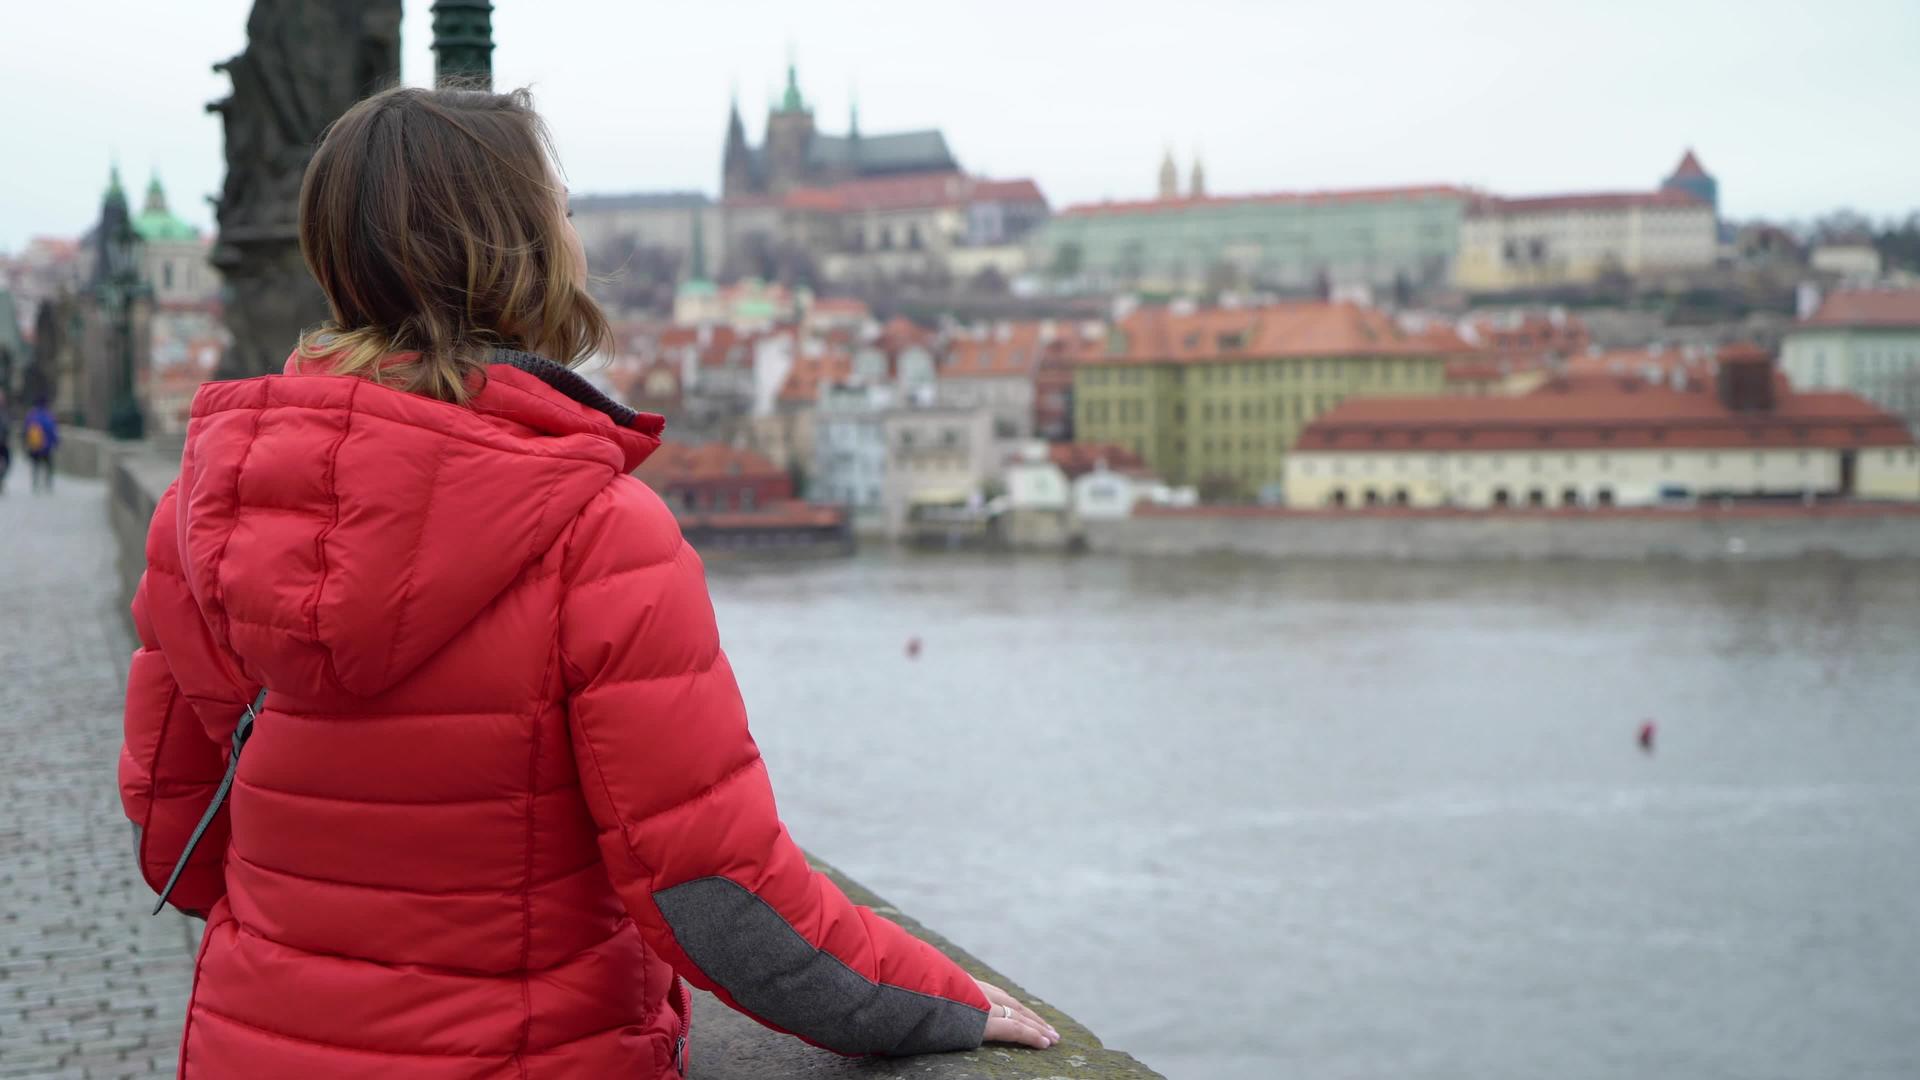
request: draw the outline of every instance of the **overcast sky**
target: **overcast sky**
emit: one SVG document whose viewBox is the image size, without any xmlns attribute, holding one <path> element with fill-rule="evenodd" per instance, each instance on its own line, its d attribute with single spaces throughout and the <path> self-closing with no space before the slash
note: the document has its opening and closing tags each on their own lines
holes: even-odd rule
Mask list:
<svg viewBox="0 0 1920 1080">
<path fill-rule="evenodd" d="M 970 171 L 1036 178 L 1054 204 L 1150 195 L 1161 154 L 1171 145 L 1185 170 L 1197 149 L 1216 193 L 1455 182 L 1511 195 L 1652 187 L 1690 144 L 1719 179 L 1727 215 L 1803 217 L 1844 205 L 1881 217 L 1920 208 L 1920 5 L 1916 0 L 1476 0 L 970 0 L 966 3 L 869 0 L 646 2 L 642 0 L 496 0 L 496 83 L 532 86 L 576 192 L 717 188 L 729 92 L 736 87 L 755 140 L 791 49 L 822 128 L 840 132 L 856 91 L 866 133 L 937 125 Z M 223 174 L 221 127 L 201 106 L 228 91 L 208 65 L 241 49 L 251 0 L 0 0 L 0 101 L 6 102 L 0 171 L 0 252 L 39 234 L 76 235 L 94 220 L 108 165 L 116 154 L 135 193 L 157 168 L 178 211 L 204 227 Z M 404 79 L 421 84 L 431 79 L 429 0 L 409 0 L 403 29 Z"/>
</svg>

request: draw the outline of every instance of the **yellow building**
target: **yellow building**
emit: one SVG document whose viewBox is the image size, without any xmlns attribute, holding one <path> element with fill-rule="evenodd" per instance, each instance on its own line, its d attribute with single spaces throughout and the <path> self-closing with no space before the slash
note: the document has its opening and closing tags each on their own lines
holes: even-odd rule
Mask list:
<svg viewBox="0 0 1920 1080">
<path fill-rule="evenodd" d="M 1074 433 L 1075 441 L 1119 445 L 1137 453 L 1154 473 L 1173 484 L 1198 486 L 1208 499 L 1243 498 L 1280 490 L 1289 450 L 1310 423 L 1351 396 L 1438 393 L 1443 388 L 1446 363 L 1466 349 L 1456 334 L 1444 328 L 1421 334 L 1407 333 L 1382 311 L 1345 303 L 1299 303 L 1244 309 L 1142 308 L 1118 322 L 1103 353 L 1078 358 L 1074 372 Z"/>
<path fill-rule="evenodd" d="M 1639 505 L 1717 497 L 1844 497 L 1920 501 L 1920 450 L 1900 419 L 1850 393 L 1791 392 L 1768 355 L 1750 347 L 1732 347 L 1722 352 L 1706 378 L 1649 380 L 1640 375 L 1564 375 L 1523 396 L 1391 398 L 1349 402 L 1309 427 L 1288 463 L 1285 500 L 1290 508 L 1385 506 L 1485 508 Z"/>
</svg>

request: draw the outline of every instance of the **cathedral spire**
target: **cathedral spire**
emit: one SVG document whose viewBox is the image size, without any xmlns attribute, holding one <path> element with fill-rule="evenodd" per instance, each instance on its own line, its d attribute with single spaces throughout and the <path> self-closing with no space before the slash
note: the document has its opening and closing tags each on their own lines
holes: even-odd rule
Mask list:
<svg viewBox="0 0 1920 1080">
<path fill-rule="evenodd" d="M 1196 199 L 1206 198 L 1205 172 L 1198 152 L 1196 152 L 1190 176 L 1189 197 Z"/>
<path fill-rule="evenodd" d="M 800 112 L 806 110 L 805 102 L 798 85 L 797 76 L 797 66 L 790 48 L 787 69 L 787 83 L 782 99 L 780 112 Z"/>
<path fill-rule="evenodd" d="M 1163 200 L 1170 200 L 1178 197 L 1178 172 L 1171 148 L 1167 147 L 1161 164 L 1158 176 L 1158 197 Z"/>
</svg>

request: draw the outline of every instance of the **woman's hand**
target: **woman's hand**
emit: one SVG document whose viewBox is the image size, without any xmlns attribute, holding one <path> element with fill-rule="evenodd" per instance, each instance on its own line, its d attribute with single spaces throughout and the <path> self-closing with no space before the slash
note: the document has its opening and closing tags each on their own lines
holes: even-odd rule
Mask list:
<svg viewBox="0 0 1920 1080">
<path fill-rule="evenodd" d="M 1012 1043 L 1044 1050 L 1060 1041 L 1060 1036 L 1056 1030 L 1024 1004 L 1018 1001 L 1005 991 L 982 981 L 975 980 L 991 1005 L 984 1037 L 986 1041 Z"/>
</svg>

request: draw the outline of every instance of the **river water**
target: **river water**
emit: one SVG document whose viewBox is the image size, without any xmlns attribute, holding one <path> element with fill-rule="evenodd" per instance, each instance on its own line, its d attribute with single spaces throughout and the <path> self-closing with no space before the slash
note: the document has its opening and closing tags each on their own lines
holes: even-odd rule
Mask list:
<svg viewBox="0 0 1920 1080">
<path fill-rule="evenodd" d="M 1920 570 L 1911 565 L 1289 565 L 1237 562 L 886 555 L 795 566 L 714 569 L 715 606 L 791 829 L 803 843 L 1172 1078 L 1839 1078 L 1920 1076 Z M 1634 735 L 1644 718 L 1658 721 L 1657 751 L 1642 754 Z"/>
</svg>

